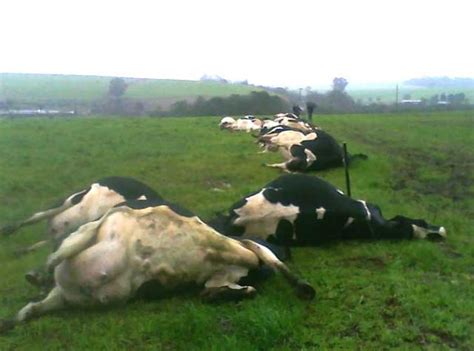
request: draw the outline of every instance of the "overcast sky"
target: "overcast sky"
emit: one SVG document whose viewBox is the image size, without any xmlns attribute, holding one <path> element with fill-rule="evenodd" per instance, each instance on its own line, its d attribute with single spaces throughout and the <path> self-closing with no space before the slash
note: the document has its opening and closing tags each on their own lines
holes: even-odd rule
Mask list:
<svg viewBox="0 0 474 351">
<path fill-rule="evenodd" d="M 199 79 L 203 74 L 218 75 L 233 80 L 247 79 L 254 84 L 289 86 L 322 86 L 330 83 L 335 76 L 344 76 L 350 83 L 365 82 L 402 81 L 408 78 L 439 75 L 474 77 L 474 0 L 427 1 L 417 0 L 298 1 L 221 0 L 171 1 L 106 1 L 0 0 L 0 72 L 53 73 L 184 79 Z"/>
</svg>

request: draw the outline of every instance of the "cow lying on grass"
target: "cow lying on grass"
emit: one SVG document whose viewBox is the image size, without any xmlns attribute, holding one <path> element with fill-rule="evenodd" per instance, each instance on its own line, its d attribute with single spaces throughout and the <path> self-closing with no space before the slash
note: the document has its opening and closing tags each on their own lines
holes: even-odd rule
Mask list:
<svg viewBox="0 0 474 351">
<path fill-rule="evenodd" d="M 49 220 L 48 232 L 53 242 L 54 248 L 57 248 L 64 238 L 84 224 L 98 219 L 110 209 L 118 204 L 128 200 L 142 199 L 143 200 L 162 200 L 161 196 L 147 185 L 133 178 L 113 176 L 101 179 L 93 183 L 88 187 L 67 197 L 59 206 L 43 211 L 37 212 L 27 219 L 18 223 L 6 226 L 0 229 L 0 233 L 6 235 L 13 233 L 22 227 L 28 225 L 38 222 L 45 219 Z M 38 272 L 34 270 L 27 273 L 26 278 L 29 282 L 35 285 L 43 285 L 38 281 L 39 277 Z M 49 240 L 44 240 L 20 251 L 24 253 L 30 252 L 46 244 Z"/>
<path fill-rule="evenodd" d="M 299 117 L 293 114 L 289 113 L 284 113 L 286 114 L 278 114 L 274 116 L 274 121 L 283 126 L 286 126 L 291 128 L 295 130 L 298 130 L 306 134 L 310 133 L 319 128 L 312 125 L 299 118 Z"/>
<path fill-rule="evenodd" d="M 299 174 L 282 175 L 262 188 L 238 201 L 230 208 L 228 216 L 219 216 L 208 223 L 224 234 L 245 237 L 249 236 L 256 237 L 283 245 L 315 245 L 328 241 L 340 239 L 381 239 L 446 238 L 446 228 L 429 225 L 423 220 L 399 216 L 386 220 L 378 206 L 364 201 L 351 199 L 329 183 L 317 177 Z"/>
<path fill-rule="evenodd" d="M 279 168 L 288 172 L 301 172 L 321 170 L 343 166 L 344 162 L 344 154 L 342 148 L 330 134 L 322 130 L 314 130 L 310 133 L 306 134 L 300 131 L 287 127 L 274 127 L 258 137 L 258 141 L 264 148 L 264 150 L 275 151 L 279 151 L 287 161 L 273 164 L 265 164 L 269 167 Z M 359 158 L 366 159 L 368 156 L 361 154 L 349 156 L 349 161 Z"/>
<path fill-rule="evenodd" d="M 107 212 L 111 208 L 118 204 L 128 200 L 143 199 L 141 200 L 154 199 L 162 199 L 160 195 L 147 185 L 139 181 L 132 178 L 115 176 L 101 179 L 93 183 L 89 187 L 74 193 L 61 202 L 59 206 L 43 211 L 37 212 L 27 219 L 4 227 L 0 228 L 0 234 L 7 235 L 12 234 L 22 227 L 28 225 L 33 224 L 45 219 L 49 220 L 48 232 L 54 240 L 60 241 L 63 237 L 74 231 L 81 225 L 97 219 Z"/>
<path fill-rule="evenodd" d="M 244 131 L 248 132 L 255 131 L 259 131 L 262 124 L 261 120 L 257 119 L 252 116 L 247 116 L 243 118 L 235 119 L 227 116 L 221 119 L 219 126 L 222 129 L 233 131 Z"/>
<path fill-rule="evenodd" d="M 31 302 L 21 309 L 12 320 L 3 321 L 0 325 L 0 330 L 5 331 L 24 321 L 51 311 L 63 309 L 67 306 L 83 306 L 106 305 L 123 302 L 132 298 L 141 286 L 152 281 L 165 290 L 171 290 L 192 284 L 196 284 L 204 287 L 201 294 L 204 298 L 212 300 L 230 297 L 236 298 L 253 296 L 257 291 L 251 286 L 242 286 L 237 283 L 252 270 L 257 269 L 264 264 L 281 273 L 296 289 L 298 296 L 309 299 L 314 297 L 315 291 L 309 284 L 299 279 L 267 248 L 251 240 L 240 241 L 223 236 L 196 217 L 179 214 L 169 206 L 163 205 L 155 206 L 152 201 L 132 201 L 110 210 L 98 220 L 85 224 L 65 239 L 57 250 L 48 258 L 48 269 L 54 270 L 55 286 L 44 300 L 37 302 Z"/>
</svg>

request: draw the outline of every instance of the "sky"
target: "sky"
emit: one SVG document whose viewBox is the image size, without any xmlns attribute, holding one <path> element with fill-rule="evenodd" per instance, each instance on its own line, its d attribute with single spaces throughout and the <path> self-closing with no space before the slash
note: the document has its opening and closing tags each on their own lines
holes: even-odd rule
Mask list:
<svg viewBox="0 0 474 351">
<path fill-rule="evenodd" d="M 428 76 L 474 77 L 473 15 L 474 0 L 431 1 L 415 0 L 302 1 L 230 0 L 161 1 L 51 0 L 0 0 L 0 72 L 73 74 L 176 79 L 198 79 L 204 74 L 221 76 L 230 80 L 247 80 L 253 84 L 290 87 L 320 86 L 329 85 L 334 77 L 345 77 L 351 84 L 389 82 L 399 82 L 411 78 Z"/>
</svg>

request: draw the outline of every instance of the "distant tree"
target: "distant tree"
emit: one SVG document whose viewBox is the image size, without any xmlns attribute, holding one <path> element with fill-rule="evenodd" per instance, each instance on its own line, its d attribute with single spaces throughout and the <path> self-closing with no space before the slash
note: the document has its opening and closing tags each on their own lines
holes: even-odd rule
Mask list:
<svg viewBox="0 0 474 351">
<path fill-rule="evenodd" d="M 333 90 L 325 93 L 325 103 L 328 107 L 330 111 L 353 112 L 355 107 L 355 103 L 353 99 L 346 93 L 342 91 L 337 90 Z"/>
<path fill-rule="evenodd" d="M 127 84 L 123 78 L 114 78 L 110 81 L 109 86 L 109 95 L 116 98 L 119 98 L 123 96 L 127 88 Z"/>
<path fill-rule="evenodd" d="M 345 78 L 341 77 L 335 77 L 333 80 L 333 85 L 332 87 L 334 91 L 337 91 L 344 92 L 345 89 L 348 84 L 348 82 Z"/>
<path fill-rule="evenodd" d="M 454 95 L 454 102 L 457 104 L 462 104 L 466 102 L 466 98 L 465 93 L 461 92 Z"/>
<path fill-rule="evenodd" d="M 144 106 L 143 102 L 139 101 L 134 104 L 134 113 L 138 115 L 142 115 L 143 114 L 145 110 L 145 106 Z"/>
<path fill-rule="evenodd" d="M 436 105 L 438 103 L 439 99 L 439 95 L 437 94 L 435 95 L 433 95 L 430 99 L 430 101 L 429 99 L 431 105 Z"/>
<path fill-rule="evenodd" d="M 411 94 L 407 93 L 406 92 L 403 96 L 403 100 L 410 100 L 411 98 Z"/>
<path fill-rule="evenodd" d="M 447 98 L 445 93 L 441 93 L 439 99 L 439 101 L 447 101 Z"/>
</svg>

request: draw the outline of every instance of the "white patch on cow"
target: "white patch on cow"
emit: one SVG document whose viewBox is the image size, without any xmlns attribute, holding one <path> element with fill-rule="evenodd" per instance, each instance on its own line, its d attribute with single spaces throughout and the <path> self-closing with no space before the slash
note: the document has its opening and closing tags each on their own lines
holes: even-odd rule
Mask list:
<svg viewBox="0 0 474 351">
<path fill-rule="evenodd" d="M 306 167 L 308 167 L 317 159 L 315 155 L 309 149 L 305 148 L 304 151 L 306 155 L 306 159 L 307 165 Z"/>
<path fill-rule="evenodd" d="M 145 195 L 141 195 L 141 196 L 136 199 L 138 200 L 147 200 L 147 197 Z"/>
<path fill-rule="evenodd" d="M 262 126 L 262 128 L 267 128 L 269 129 L 275 127 L 279 125 L 279 123 L 272 120 L 264 120 Z"/>
<path fill-rule="evenodd" d="M 90 190 L 84 196 L 80 202 L 52 218 L 50 224 L 52 234 L 56 237 L 60 237 L 62 234 L 69 233 L 75 230 L 83 224 L 96 220 L 106 213 L 109 209 L 120 203 L 125 201 L 125 198 L 119 194 L 105 186 L 101 186 L 98 182 L 91 185 Z"/>
<path fill-rule="evenodd" d="M 344 228 L 346 228 L 351 225 L 354 221 L 354 218 L 353 217 L 349 217 L 346 222 L 344 226 Z"/>
<path fill-rule="evenodd" d="M 304 140 L 313 140 L 317 139 L 318 136 L 317 135 L 315 132 L 314 132 L 307 134 L 304 138 Z"/>
<path fill-rule="evenodd" d="M 249 236 L 256 236 L 265 239 L 270 235 L 275 234 L 279 221 L 283 219 L 293 223 L 297 216 L 300 212 L 299 207 L 292 205 L 285 206 L 280 203 L 271 203 L 263 195 L 265 188 L 258 193 L 246 198 L 247 201 L 245 205 L 233 211 L 239 216 L 234 220 L 234 224 L 238 226 L 244 226 L 245 230 L 244 235 Z"/>
<path fill-rule="evenodd" d="M 367 218 L 367 220 L 370 220 L 371 218 L 371 214 L 369 210 L 365 201 L 363 200 L 358 200 L 358 202 L 362 203 L 363 206 L 366 212 Z"/>
<path fill-rule="evenodd" d="M 447 235 L 446 230 L 444 227 L 440 227 L 437 231 L 427 228 L 425 228 L 412 224 L 413 234 L 415 238 L 423 239 L 427 238 L 428 234 L 435 234 L 440 236 L 444 238 L 446 238 Z"/>
<path fill-rule="evenodd" d="M 321 207 L 316 209 L 317 218 L 318 220 L 322 220 L 324 217 L 326 210 L 324 207 Z"/>
</svg>

